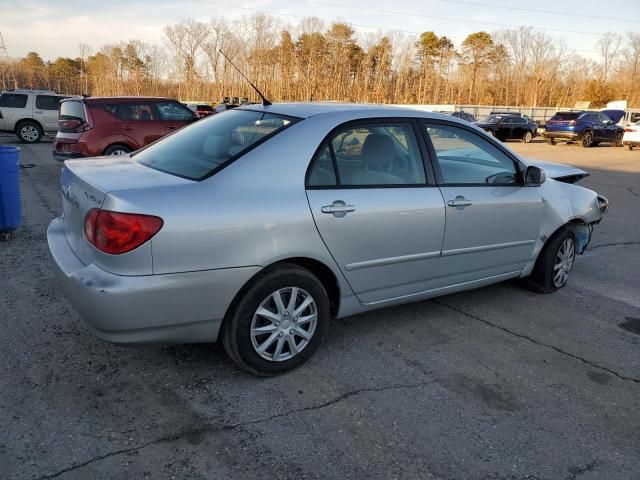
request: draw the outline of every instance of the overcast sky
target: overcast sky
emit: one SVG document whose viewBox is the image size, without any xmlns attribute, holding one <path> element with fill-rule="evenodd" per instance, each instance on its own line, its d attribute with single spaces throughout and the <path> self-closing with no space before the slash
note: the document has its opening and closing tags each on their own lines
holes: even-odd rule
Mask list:
<svg viewBox="0 0 640 480">
<path fill-rule="evenodd" d="M 129 39 L 136 39 L 155 44 L 163 44 L 162 26 L 189 18 L 205 21 L 214 16 L 235 19 L 260 11 L 275 14 L 285 24 L 295 24 L 304 16 L 316 16 L 329 23 L 337 20 L 349 23 L 361 34 L 379 31 L 399 30 L 409 33 L 433 30 L 439 35 L 447 35 L 458 45 L 467 34 L 481 29 L 491 32 L 512 26 L 527 26 L 540 27 L 558 39 L 563 39 L 569 48 L 584 56 L 595 58 L 594 46 L 599 34 L 608 31 L 640 31 L 640 0 L 563 0 L 559 2 L 528 2 L 507 0 L 215 0 L 166 1 L 162 0 L 65 0 L 0 0 L 0 29 L 10 56 L 21 57 L 30 51 L 38 51 L 46 61 L 61 56 L 78 57 L 80 43 L 88 44 L 93 51 L 99 50 L 103 45 Z M 543 10 L 547 12 L 534 12 L 529 10 Z"/>
</svg>

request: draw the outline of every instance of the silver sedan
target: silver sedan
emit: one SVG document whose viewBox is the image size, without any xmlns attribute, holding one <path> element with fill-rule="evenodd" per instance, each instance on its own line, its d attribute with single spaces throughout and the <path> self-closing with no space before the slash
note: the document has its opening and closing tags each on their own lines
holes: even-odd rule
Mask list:
<svg viewBox="0 0 640 480">
<path fill-rule="evenodd" d="M 66 161 L 61 178 L 63 214 L 48 227 L 48 241 L 55 273 L 64 293 L 98 337 L 117 343 L 178 342 L 220 342 L 237 365 L 256 374 L 275 374 L 293 368 L 313 355 L 333 318 L 519 278 L 539 292 L 553 292 L 567 283 L 575 257 L 586 249 L 593 229 L 609 206 L 606 199 L 574 183 L 588 174 L 570 166 L 525 160 L 471 124 L 452 117 L 399 108 L 331 103 L 259 105 L 244 106 L 203 120 L 128 156 Z"/>
</svg>

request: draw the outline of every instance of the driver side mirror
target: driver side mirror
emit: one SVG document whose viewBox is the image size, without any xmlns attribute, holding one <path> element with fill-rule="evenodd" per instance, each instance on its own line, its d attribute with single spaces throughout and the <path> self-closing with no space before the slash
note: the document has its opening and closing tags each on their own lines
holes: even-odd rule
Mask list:
<svg viewBox="0 0 640 480">
<path fill-rule="evenodd" d="M 545 171 L 541 168 L 534 166 L 530 166 L 526 169 L 524 181 L 525 185 L 537 186 L 540 185 L 546 181 L 546 175 Z"/>
</svg>

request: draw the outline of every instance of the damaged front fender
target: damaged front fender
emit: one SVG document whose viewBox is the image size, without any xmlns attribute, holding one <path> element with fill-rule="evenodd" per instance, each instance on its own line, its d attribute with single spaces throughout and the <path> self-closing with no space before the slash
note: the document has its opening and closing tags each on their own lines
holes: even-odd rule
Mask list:
<svg viewBox="0 0 640 480">
<path fill-rule="evenodd" d="M 540 186 L 543 207 L 542 221 L 532 260 L 523 269 L 522 277 L 528 276 L 533 269 L 536 260 L 540 252 L 547 241 L 557 230 L 566 225 L 573 230 L 576 240 L 576 252 L 581 255 L 588 246 L 594 226 L 602 220 L 603 214 L 609 209 L 609 203 L 606 198 L 589 189 L 576 185 L 550 179 Z"/>
</svg>

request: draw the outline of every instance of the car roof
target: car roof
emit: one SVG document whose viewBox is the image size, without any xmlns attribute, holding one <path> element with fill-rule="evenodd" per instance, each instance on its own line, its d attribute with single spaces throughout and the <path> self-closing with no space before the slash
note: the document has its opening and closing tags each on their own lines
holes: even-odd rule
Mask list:
<svg viewBox="0 0 640 480">
<path fill-rule="evenodd" d="M 134 101 L 176 101 L 170 98 L 164 97 L 159 97 L 127 96 L 121 96 L 109 97 L 105 96 L 103 97 L 75 97 L 68 100 L 83 100 L 87 103 L 102 103 L 106 101 L 113 103 L 122 103 Z"/>
<path fill-rule="evenodd" d="M 415 117 L 452 120 L 451 116 L 438 113 L 419 110 L 407 107 L 403 107 L 375 104 L 362 104 L 330 102 L 294 102 L 290 103 L 277 103 L 270 105 L 254 104 L 241 106 L 236 109 L 270 112 L 277 114 L 301 118 L 307 118 L 318 115 L 327 115 L 341 113 L 351 113 L 361 118 L 388 117 Z"/>
</svg>

